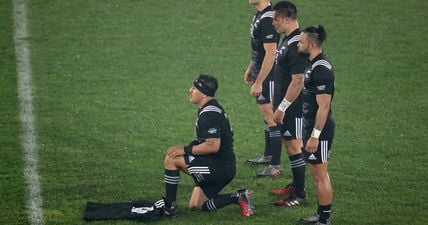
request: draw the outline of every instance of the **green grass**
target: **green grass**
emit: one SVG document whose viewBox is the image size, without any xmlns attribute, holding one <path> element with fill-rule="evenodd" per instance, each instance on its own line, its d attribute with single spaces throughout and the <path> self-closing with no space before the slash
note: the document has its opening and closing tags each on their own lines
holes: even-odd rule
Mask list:
<svg viewBox="0 0 428 225">
<path fill-rule="evenodd" d="M 172 221 L 177 224 L 294 224 L 297 219 L 313 213 L 316 203 L 312 178 L 308 172 L 307 186 L 309 197 L 309 206 L 289 209 L 275 207 L 270 203 L 275 199 L 268 193 L 271 188 L 285 185 L 291 177 L 289 171 L 283 178 L 260 180 L 254 179 L 254 173 L 263 168 L 244 165 L 245 159 L 260 153 L 264 143 L 262 122 L 248 88 L 242 81 L 242 75 L 249 60 L 249 21 L 254 10 L 246 1 L 164 1 L 104 1 L 29 1 L 29 23 L 34 97 L 44 217 L 46 224 L 86 224 L 81 218 L 86 201 L 116 202 L 140 199 L 157 199 L 163 195 L 163 159 L 166 149 L 171 145 L 187 143 L 194 135 L 195 108 L 186 98 L 192 80 L 200 72 L 214 73 L 220 81 L 219 99 L 229 114 L 235 133 L 235 149 L 238 160 L 238 172 L 236 178 L 223 192 L 230 192 L 242 187 L 254 189 L 255 217 L 243 220 L 237 206 L 231 206 L 214 213 L 195 213 L 186 208 L 193 181 L 188 177 L 182 176 L 178 199 L 181 215 Z M 330 172 L 334 190 L 333 219 L 335 224 L 427 224 L 427 177 L 426 173 L 428 113 L 426 65 L 428 30 L 424 16 L 428 3 L 414 0 L 408 1 L 340 1 L 297 1 L 301 26 L 324 24 L 329 35 L 325 50 L 335 67 L 337 92 L 333 103 L 337 127 Z M 1 1 L 0 6 L 0 81 L 1 104 L 0 151 L 0 206 L 2 224 L 26 224 L 25 185 L 19 136 L 20 132 L 13 39 L 12 1 Z M 103 221 L 90 224 L 137 224 L 129 221 Z M 283 166 L 288 169 L 288 160 L 283 156 Z M 155 224 L 171 224 L 170 219 Z"/>
<path fill-rule="evenodd" d="M 14 54 L 13 31 L 12 4 L 8 1 L 1 1 L 0 4 L 0 94 L 0 216 L 0 224 L 25 224 L 27 220 L 25 201 L 25 186 L 23 169 L 23 154 L 20 145 L 20 124 L 17 94 L 16 63 Z"/>
</svg>

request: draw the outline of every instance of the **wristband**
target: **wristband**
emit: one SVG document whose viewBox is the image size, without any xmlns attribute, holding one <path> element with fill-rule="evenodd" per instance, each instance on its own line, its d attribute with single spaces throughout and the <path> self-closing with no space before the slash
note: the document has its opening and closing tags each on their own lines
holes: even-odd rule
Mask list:
<svg viewBox="0 0 428 225">
<path fill-rule="evenodd" d="M 193 144 L 190 144 L 186 146 L 185 145 L 184 150 L 185 154 L 190 155 L 194 155 L 192 154 Z"/>
<path fill-rule="evenodd" d="M 281 102 L 279 106 L 278 105 L 278 110 L 282 111 L 280 112 L 285 112 L 286 110 L 292 103 L 288 101 L 288 100 L 284 98 Z"/>
<path fill-rule="evenodd" d="M 321 135 L 321 130 L 319 130 L 315 128 L 314 128 L 311 134 L 311 137 L 318 139 L 319 139 L 320 133 Z"/>
</svg>

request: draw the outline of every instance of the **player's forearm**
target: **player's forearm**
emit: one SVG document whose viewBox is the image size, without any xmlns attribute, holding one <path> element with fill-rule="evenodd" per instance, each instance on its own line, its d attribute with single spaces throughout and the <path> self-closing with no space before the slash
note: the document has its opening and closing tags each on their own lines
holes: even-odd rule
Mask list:
<svg viewBox="0 0 428 225">
<path fill-rule="evenodd" d="M 261 68 L 259 73 L 255 82 L 261 84 L 266 78 L 270 72 L 273 66 L 275 60 L 275 56 L 271 54 L 266 54 L 263 60 Z"/>
<path fill-rule="evenodd" d="M 303 74 L 297 74 L 299 75 L 294 75 L 292 76 L 297 76 L 293 78 L 290 84 L 284 97 L 287 101 L 291 102 L 291 103 L 295 101 L 300 94 L 302 90 L 304 85 Z"/>
<path fill-rule="evenodd" d="M 314 129 L 318 129 L 316 130 L 322 131 L 324 127 L 328 116 L 329 110 L 329 106 L 328 106 L 325 104 L 320 104 L 316 116 L 315 124 Z"/>
<path fill-rule="evenodd" d="M 252 69 L 254 62 L 251 60 L 248 65 L 246 71 L 246 73 L 250 73 Z"/>
<path fill-rule="evenodd" d="M 192 149 L 192 155 L 203 155 L 215 153 L 219 151 L 220 147 L 220 139 L 207 139 L 206 141 L 198 145 L 194 145 Z"/>
</svg>

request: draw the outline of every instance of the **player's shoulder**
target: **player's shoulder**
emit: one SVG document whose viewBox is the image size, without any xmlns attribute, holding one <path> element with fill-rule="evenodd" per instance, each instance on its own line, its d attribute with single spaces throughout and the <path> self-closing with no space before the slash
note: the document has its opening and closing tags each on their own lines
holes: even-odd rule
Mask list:
<svg viewBox="0 0 428 225">
<path fill-rule="evenodd" d="M 299 33 L 297 33 L 287 38 L 287 43 L 288 49 L 287 54 L 289 55 L 288 57 L 292 58 L 292 59 L 301 61 L 302 62 L 308 63 L 308 61 L 307 57 L 298 52 L 298 44 L 301 34 Z"/>
<path fill-rule="evenodd" d="M 263 11 L 260 15 L 260 20 L 268 19 L 269 21 L 269 19 L 272 20 L 273 18 L 273 11 L 271 10 L 267 10 Z"/>
<path fill-rule="evenodd" d="M 313 62 L 311 66 L 312 70 L 319 69 L 324 70 L 326 69 L 331 71 L 333 70 L 333 66 L 329 60 L 325 57 L 321 57 Z"/>
<path fill-rule="evenodd" d="M 288 47 L 289 51 L 288 51 L 291 55 L 295 55 L 299 56 L 300 55 L 298 52 L 298 44 L 301 34 L 301 33 L 300 29 L 296 29 L 298 30 L 293 31 L 290 35 L 286 37 L 286 44 Z"/>
<path fill-rule="evenodd" d="M 213 113 L 222 113 L 222 109 L 216 106 L 207 106 L 203 108 L 202 108 L 199 114 L 202 115 L 200 114 L 212 112 Z"/>
<path fill-rule="evenodd" d="M 203 114 L 221 114 L 223 113 L 223 109 L 222 108 L 218 103 L 217 101 L 213 100 L 208 104 L 201 108 L 200 112 L 199 113 L 200 117 Z"/>
<path fill-rule="evenodd" d="M 273 19 L 273 13 L 272 6 L 269 6 L 267 7 L 261 11 L 258 11 L 256 14 L 256 19 L 259 23 L 263 25 L 267 25 L 269 22 L 273 27 L 272 23 Z"/>
<path fill-rule="evenodd" d="M 320 79 L 334 79 L 333 66 L 329 60 L 325 57 L 319 57 L 318 59 L 314 60 L 311 66 L 312 72 L 318 74 L 317 77 Z"/>
<path fill-rule="evenodd" d="M 288 38 L 287 39 L 287 45 L 289 46 L 293 46 L 297 48 L 297 45 L 299 41 L 301 34 L 300 32 L 297 32 L 293 34 Z"/>
</svg>

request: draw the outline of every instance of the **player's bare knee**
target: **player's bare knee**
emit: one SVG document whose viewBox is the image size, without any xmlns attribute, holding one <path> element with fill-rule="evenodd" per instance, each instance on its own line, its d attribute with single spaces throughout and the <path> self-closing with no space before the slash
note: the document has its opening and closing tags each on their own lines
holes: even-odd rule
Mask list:
<svg viewBox="0 0 428 225">
<path fill-rule="evenodd" d="M 313 174 L 313 180 L 315 184 L 315 185 L 319 183 L 321 180 L 320 176 L 317 174 Z"/>
<path fill-rule="evenodd" d="M 288 155 L 292 156 L 293 155 L 300 154 L 302 152 L 301 147 L 302 147 L 300 143 L 298 142 L 291 142 L 291 141 L 286 144 L 287 148 L 287 151 Z"/>
<path fill-rule="evenodd" d="M 194 199 L 192 197 L 189 202 L 189 208 L 192 210 L 202 210 L 202 204 L 198 203 L 200 202 Z"/>
<path fill-rule="evenodd" d="M 167 168 L 173 166 L 174 166 L 174 162 L 173 158 L 170 157 L 166 155 L 164 161 L 164 167 Z"/>
<path fill-rule="evenodd" d="M 300 149 L 292 148 L 287 148 L 287 153 L 290 157 L 291 156 L 301 153 L 301 150 Z"/>
<path fill-rule="evenodd" d="M 199 205 L 195 202 L 191 202 L 193 201 L 189 202 L 189 208 L 192 210 L 199 210 L 197 211 L 202 210 L 202 205 Z"/>
<path fill-rule="evenodd" d="M 318 175 L 319 182 L 329 182 L 329 177 L 328 173 L 322 173 Z"/>
<path fill-rule="evenodd" d="M 273 127 L 277 125 L 275 121 L 274 122 L 274 118 L 273 115 L 262 115 L 264 120 L 265 120 L 266 124 L 270 127 Z"/>
</svg>

